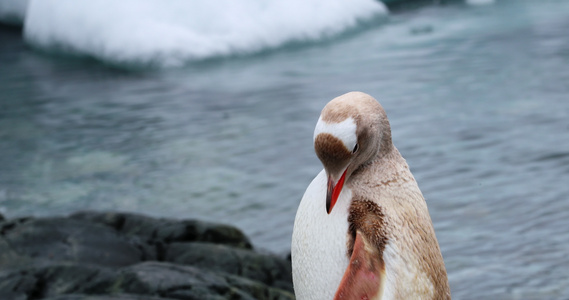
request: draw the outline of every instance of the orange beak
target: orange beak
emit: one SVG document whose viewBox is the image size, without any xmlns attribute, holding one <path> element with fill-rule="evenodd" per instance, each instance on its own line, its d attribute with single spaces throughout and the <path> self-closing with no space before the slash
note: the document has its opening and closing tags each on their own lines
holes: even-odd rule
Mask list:
<svg viewBox="0 0 569 300">
<path fill-rule="evenodd" d="M 333 208 L 336 203 L 339 196 L 343 187 L 347 170 L 347 167 L 346 169 L 336 184 L 334 182 L 331 176 L 329 174 L 328 179 L 327 189 L 326 202 L 326 209 L 328 214 L 330 214 Z"/>
</svg>

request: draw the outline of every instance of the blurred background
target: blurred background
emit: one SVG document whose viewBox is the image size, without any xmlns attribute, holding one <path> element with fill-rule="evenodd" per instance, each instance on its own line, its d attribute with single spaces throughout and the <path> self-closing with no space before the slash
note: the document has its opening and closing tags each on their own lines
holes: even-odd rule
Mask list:
<svg viewBox="0 0 569 300">
<path fill-rule="evenodd" d="M 311 147 L 313 130 L 321 109 L 331 99 L 349 91 L 359 90 L 371 94 L 382 103 L 391 121 L 394 142 L 406 159 L 425 196 L 444 257 L 454 299 L 569 299 L 569 34 L 569 0 L 475 0 L 441 3 L 361 0 L 345 1 L 173 1 L 116 1 L 34 0 L 28 1 L 0 1 L 0 125 L 0 212 L 7 217 L 60 215 L 82 210 L 116 210 L 183 219 L 192 218 L 231 224 L 243 229 L 256 247 L 284 255 L 290 251 L 290 241 L 296 209 L 307 185 L 322 168 Z"/>
</svg>

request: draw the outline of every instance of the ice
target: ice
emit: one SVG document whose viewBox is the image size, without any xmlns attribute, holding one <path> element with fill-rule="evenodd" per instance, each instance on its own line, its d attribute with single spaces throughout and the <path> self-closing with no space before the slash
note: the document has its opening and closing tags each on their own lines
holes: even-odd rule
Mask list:
<svg viewBox="0 0 569 300">
<path fill-rule="evenodd" d="M 313 41 L 339 34 L 362 23 L 386 14 L 387 10 L 382 2 L 374 0 L 258 0 L 171 0 L 167 1 L 153 0 L 93 0 L 88 2 L 73 0 L 35 0 L 30 3 L 24 27 L 25 41 L 35 46 L 53 51 L 65 51 L 93 57 L 114 64 L 150 65 L 164 67 L 180 66 L 190 61 L 222 56 L 247 54 L 274 48 L 293 42 Z"/>
<path fill-rule="evenodd" d="M 495 0 L 466 0 L 466 3 L 469 5 L 475 6 L 490 5 L 495 3 Z"/>
<path fill-rule="evenodd" d="M 21 25 L 25 18 L 26 12 L 28 5 L 29 0 L 0 0 L 0 23 L 3 23 L 15 25 Z"/>
</svg>

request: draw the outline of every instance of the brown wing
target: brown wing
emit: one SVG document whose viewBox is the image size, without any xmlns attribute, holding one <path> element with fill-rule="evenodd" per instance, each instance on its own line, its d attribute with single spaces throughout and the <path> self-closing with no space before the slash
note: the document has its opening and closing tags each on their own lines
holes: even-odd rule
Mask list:
<svg viewBox="0 0 569 300">
<path fill-rule="evenodd" d="M 384 215 L 380 207 L 372 201 L 361 199 L 354 197 L 350 209 L 348 221 L 350 225 L 350 233 L 352 237 L 353 245 L 347 253 L 351 255 L 349 265 L 345 272 L 334 299 L 337 300 L 364 300 L 381 299 L 385 277 L 385 267 L 383 259 L 383 252 L 387 240 L 385 229 Z"/>
</svg>

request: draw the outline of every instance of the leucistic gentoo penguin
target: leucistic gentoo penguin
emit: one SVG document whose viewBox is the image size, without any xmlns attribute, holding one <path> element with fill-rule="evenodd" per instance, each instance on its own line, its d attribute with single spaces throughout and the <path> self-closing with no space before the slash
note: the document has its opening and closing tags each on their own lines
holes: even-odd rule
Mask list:
<svg viewBox="0 0 569 300">
<path fill-rule="evenodd" d="M 309 185 L 301 201 L 295 219 L 291 250 L 294 288 L 297 300 L 312 300 L 343 299 L 347 300 L 398 299 L 450 299 L 450 291 L 445 267 L 425 200 L 406 162 L 392 142 L 390 125 L 383 107 L 371 96 L 360 92 L 351 92 L 333 99 L 323 109 L 314 132 L 314 143 L 315 151 L 324 168 Z"/>
</svg>

